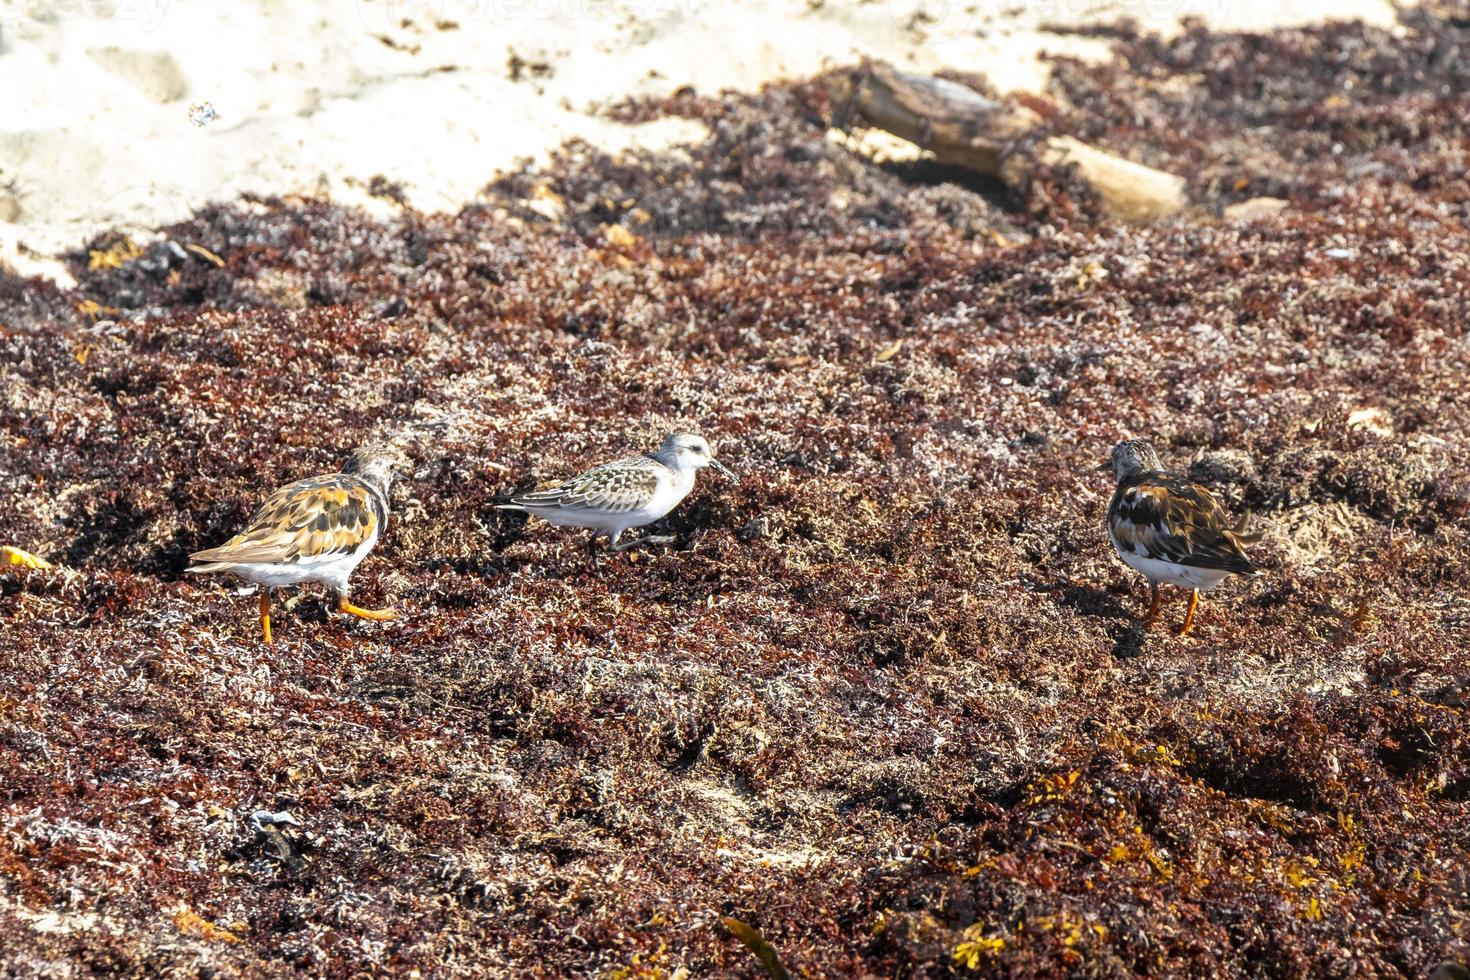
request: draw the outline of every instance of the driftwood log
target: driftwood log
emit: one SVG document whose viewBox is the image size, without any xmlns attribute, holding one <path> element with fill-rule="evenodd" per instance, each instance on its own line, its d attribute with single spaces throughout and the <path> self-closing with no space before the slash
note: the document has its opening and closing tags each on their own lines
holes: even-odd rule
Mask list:
<svg viewBox="0 0 1470 980">
<path fill-rule="evenodd" d="M 932 152 L 939 162 L 963 166 L 1014 185 L 1024 179 L 1029 167 L 1070 167 L 1096 193 L 1108 215 L 1131 223 L 1146 223 L 1177 212 L 1185 205 L 1184 178 L 1115 156 L 1067 136 L 1041 135 L 1042 116 L 1023 106 L 998 102 L 954 81 L 905 73 L 885 64 L 869 63 L 847 81 L 846 112 L 859 123 L 887 131 Z"/>
</svg>

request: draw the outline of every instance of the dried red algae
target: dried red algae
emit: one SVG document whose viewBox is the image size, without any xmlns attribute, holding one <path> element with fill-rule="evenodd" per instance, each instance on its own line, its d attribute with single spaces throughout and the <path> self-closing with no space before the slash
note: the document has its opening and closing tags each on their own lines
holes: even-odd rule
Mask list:
<svg viewBox="0 0 1470 980">
<path fill-rule="evenodd" d="M 609 159 L 576 147 L 546 171 L 508 177 L 462 215 L 377 221 L 321 202 L 265 200 L 207 209 L 117 268 L 77 269 L 74 293 L 1 277 L 0 528 L 70 571 L 0 570 L 0 946 L 12 973 L 67 959 L 83 971 L 151 975 L 409 972 L 437 975 L 756 974 L 760 967 L 719 921 L 727 914 L 756 925 L 797 975 L 1093 974 L 1398 976 L 1469 955 L 1470 746 L 1467 741 L 1470 514 L 1466 328 L 1470 302 L 1464 21 L 1413 11 L 1400 38 L 1352 24 L 1251 38 L 1191 32 L 1170 43 L 1118 33 L 1125 67 L 1061 66 L 1049 107 L 1060 128 L 1194 177 L 1195 214 L 1148 231 L 1097 224 L 1061 175 L 1011 195 L 868 166 L 825 138 L 820 85 L 624 108 L 625 114 L 680 112 L 708 122 L 714 135 L 687 157 Z M 358 577 L 362 600 L 407 612 L 388 627 L 341 620 L 314 594 L 279 616 L 275 648 L 258 646 L 247 601 L 179 576 L 188 552 L 228 534 L 269 486 L 331 465 L 370 431 L 419 433 L 392 531 Z M 1188 642 L 1134 628 L 1142 588 L 1110 555 L 1100 527 L 1108 480 L 1090 471 L 1122 432 L 1144 433 L 1263 522 L 1265 579 L 1221 592 Z M 742 481 L 706 480 L 669 522 L 679 546 L 592 574 L 575 533 L 526 527 L 490 506 L 497 493 L 654 440 L 674 423 L 707 433 Z M 1288 209 L 1245 224 L 1215 221 L 1218 207 L 1263 192 L 1290 199 Z M 299 827 L 251 823 L 259 809 L 291 812 Z"/>
</svg>

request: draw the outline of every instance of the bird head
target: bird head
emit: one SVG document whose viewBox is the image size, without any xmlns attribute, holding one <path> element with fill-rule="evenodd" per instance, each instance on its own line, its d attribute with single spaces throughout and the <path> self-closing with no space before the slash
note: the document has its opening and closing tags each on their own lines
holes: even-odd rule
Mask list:
<svg viewBox="0 0 1470 980">
<path fill-rule="evenodd" d="M 409 460 L 403 451 L 389 444 L 371 443 L 360 447 L 353 452 L 343 467 L 342 472 L 356 475 L 367 481 L 380 487 L 385 497 L 396 474 L 407 472 L 410 468 Z"/>
<path fill-rule="evenodd" d="M 672 468 L 687 470 L 696 470 L 708 467 L 713 467 L 726 476 L 734 479 L 734 474 L 725 466 L 713 458 L 712 451 L 707 441 L 701 436 L 685 432 L 677 432 L 669 435 L 664 441 L 656 455 L 659 460 Z"/>
<path fill-rule="evenodd" d="M 1131 439 L 1117 443 L 1111 451 L 1110 460 L 1111 466 L 1117 479 L 1122 480 L 1143 472 L 1162 471 L 1162 464 L 1152 445 L 1147 440 Z"/>
</svg>

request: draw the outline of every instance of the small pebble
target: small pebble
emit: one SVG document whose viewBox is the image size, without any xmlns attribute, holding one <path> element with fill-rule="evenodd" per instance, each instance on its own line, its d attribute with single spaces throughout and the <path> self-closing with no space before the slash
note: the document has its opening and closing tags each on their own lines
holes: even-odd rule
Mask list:
<svg viewBox="0 0 1470 980">
<path fill-rule="evenodd" d="M 192 104 L 188 110 L 189 121 L 195 126 L 200 128 L 217 119 L 218 114 L 211 102 L 206 101 Z"/>
</svg>

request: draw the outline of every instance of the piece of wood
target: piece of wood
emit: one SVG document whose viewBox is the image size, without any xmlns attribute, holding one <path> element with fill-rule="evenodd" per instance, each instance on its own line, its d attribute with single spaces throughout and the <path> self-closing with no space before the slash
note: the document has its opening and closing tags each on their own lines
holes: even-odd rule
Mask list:
<svg viewBox="0 0 1470 980">
<path fill-rule="evenodd" d="M 1011 184 L 1019 184 L 1033 167 L 1072 167 L 1079 178 L 1096 193 L 1107 215 L 1132 223 L 1146 223 L 1178 212 L 1185 206 L 1184 178 L 1127 160 L 1066 136 L 1049 136 L 1040 131 L 1041 116 L 1023 106 L 996 101 L 954 81 L 905 73 L 885 64 L 869 63 L 850 79 L 846 93 L 848 110 L 860 123 L 886 130 L 933 153 L 936 161 L 968 168 Z"/>
</svg>

